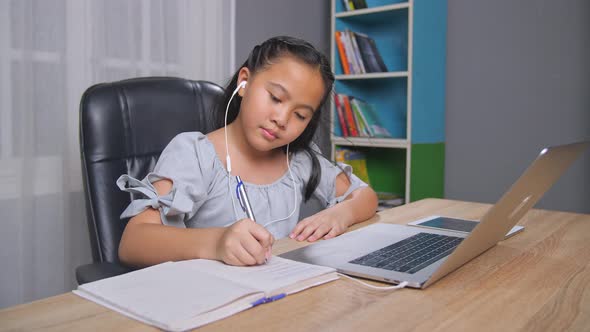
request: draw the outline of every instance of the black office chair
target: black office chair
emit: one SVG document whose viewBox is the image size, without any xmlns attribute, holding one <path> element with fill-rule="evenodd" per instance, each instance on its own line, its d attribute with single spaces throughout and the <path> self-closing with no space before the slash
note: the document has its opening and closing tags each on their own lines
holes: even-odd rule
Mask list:
<svg viewBox="0 0 590 332">
<path fill-rule="evenodd" d="M 95 85 L 86 90 L 82 97 L 80 107 L 80 143 L 84 191 L 86 202 L 88 224 L 92 249 L 93 263 L 76 268 L 76 281 L 81 284 L 129 272 L 133 268 L 122 265 L 118 258 L 118 246 L 127 221 L 118 217 L 134 197 L 130 194 L 119 190 L 114 181 L 122 174 L 128 174 L 141 180 L 152 170 L 162 151 L 172 138 L 181 132 L 196 131 L 207 133 L 215 129 L 213 121 L 215 105 L 222 99 L 224 90 L 216 84 L 204 81 L 193 81 L 179 78 L 165 77 L 145 77 Z"/>
</svg>

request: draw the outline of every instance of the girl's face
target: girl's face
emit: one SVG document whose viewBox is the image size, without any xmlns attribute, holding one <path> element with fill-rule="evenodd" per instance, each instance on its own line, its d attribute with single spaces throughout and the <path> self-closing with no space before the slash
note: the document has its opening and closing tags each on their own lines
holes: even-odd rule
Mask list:
<svg viewBox="0 0 590 332">
<path fill-rule="evenodd" d="M 247 81 L 247 85 L 238 92 L 242 97 L 240 112 L 236 120 L 241 125 L 244 135 L 250 146 L 259 151 L 268 151 L 285 145 L 295 140 L 305 129 L 319 105 L 324 94 L 324 85 L 319 69 L 304 63 L 291 56 L 284 56 L 274 60 L 273 64 L 253 75 L 247 68 L 242 68 L 239 73 L 238 82 Z"/>
</svg>

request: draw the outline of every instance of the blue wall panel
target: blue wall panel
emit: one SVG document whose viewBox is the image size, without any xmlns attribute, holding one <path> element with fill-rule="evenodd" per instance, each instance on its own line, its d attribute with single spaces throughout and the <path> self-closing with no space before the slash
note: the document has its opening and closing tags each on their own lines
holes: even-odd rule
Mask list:
<svg viewBox="0 0 590 332">
<path fill-rule="evenodd" d="M 445 76 L 446 54 L 447 6 L 447 1 L 437 1 L 415 0 L 414 5 L 413 47 L 412 110 L 412 143 L 426 143 L 445 142 Z"/>
</svg>

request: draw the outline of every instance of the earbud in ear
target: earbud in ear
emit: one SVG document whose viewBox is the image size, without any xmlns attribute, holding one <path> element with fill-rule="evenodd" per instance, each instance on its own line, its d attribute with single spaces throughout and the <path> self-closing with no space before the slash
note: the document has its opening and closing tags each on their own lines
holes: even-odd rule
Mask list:
<svg viewBox="0 0 590 332">
<path fill-rule="evenodd" d="M 236 94 L 240 89 L 245 87 L 247 83 L 247 81 L 242 81 L 236 88 L 232 94 L 232 96 Z"/>
</svg>

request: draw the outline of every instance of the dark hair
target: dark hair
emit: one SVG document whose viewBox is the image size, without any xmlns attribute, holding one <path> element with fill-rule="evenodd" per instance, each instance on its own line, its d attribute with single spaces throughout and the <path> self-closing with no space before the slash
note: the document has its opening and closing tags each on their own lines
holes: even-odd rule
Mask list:
<svg viewBox="0 0 590 332">
<path fill-rule="evenodd" d="M 313 67 L 317 67 L 323 80 L 325 92 L 318 107 L 315 111 L 308 125 L 299 137 L 289 144 L 289 151 L 295 153 L 303 150 L 309 155 L 312 165 L 311 173 L 304 190 L 304 201 L 308 200 L 317 187 L 321 176 L 319 164 L 316 153 L 311 147 L 313 137 L 319 125 L 322 111 L 326 106 L 327 100 L 331 96 L 334 79 L 329 60 L 310 43 L 297 38 L 286 36 L 278 36 L 269 39 L 259 45 L 255 46 L 244 63 L 240 68 L 247 67 L 253 76 L 259 71 L 265 69 L 277 59 L 284 56 L 291 56 Z M 225 110 L 233 92 L 236 88 L 239 72 L 239 68 L 225 88 L 225 93 L 216 113 L 216 128 L 224 127 Z M 237 93 L 230 104 L 227 118 L 228 124 L 234 121 L 240 110 L 241 98 Z M 282 150 L 287 150 L 285 145 Z"/>
</svg>

